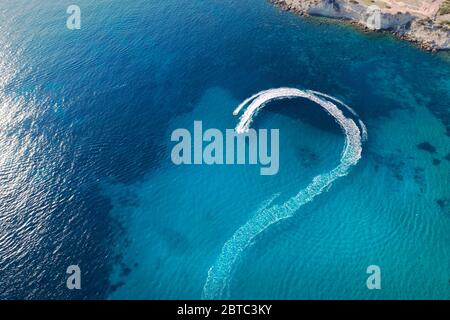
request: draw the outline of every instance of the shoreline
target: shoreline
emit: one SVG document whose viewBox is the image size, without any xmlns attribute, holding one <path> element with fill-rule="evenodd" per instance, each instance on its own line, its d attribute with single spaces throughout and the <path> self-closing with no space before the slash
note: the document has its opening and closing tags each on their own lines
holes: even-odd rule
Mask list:
<svg viewBox="0 0 450 320">
<path fill-rule="evenodd" d="M 283 10 L 292 12 L 301 16 L 317 16 L 334 19 L 355 27 L 366 33 L 369 32 L 387 32 L 402 40 L 412 43 L 422 49 L 430 52 L 445 51 L 450 51 L 450 7 L 448 13 L 441 8 L 448 3 L 450 5 L 450 0 L 419 0 L 424 2 L 425 7 L 415 10 L 409 7 L 403 8 L 394 8 L 385 4 L 386 2 L 391 3 L 404 3 L 392 0 L 358 0 L 270 0 L 268 1 Z M 385 7 L 378 7 L 384 3 Z M 439 13 L 446 13 L 443 15 Z"/>
</svg>

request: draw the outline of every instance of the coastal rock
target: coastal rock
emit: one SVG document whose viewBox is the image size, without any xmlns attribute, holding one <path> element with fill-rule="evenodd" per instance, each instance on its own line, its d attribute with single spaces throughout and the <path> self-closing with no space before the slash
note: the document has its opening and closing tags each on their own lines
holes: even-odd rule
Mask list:
<svg viewBox="0 0 450 320">
<path fill-rule="evenodd" d="M 302 15 L 322 16 L 326 17 L 345 20 L 363 27 L 365 30 L 384 31 L 388 31 L 402 39 L 416 43 L 422 48 L 429 51 L 446 50 L 450 50 L 450 0 L 405 0 L 401 2 L 393 0 L 269 0 L 274 4 L 286 10 L 295 12 Z"/>
</svg>

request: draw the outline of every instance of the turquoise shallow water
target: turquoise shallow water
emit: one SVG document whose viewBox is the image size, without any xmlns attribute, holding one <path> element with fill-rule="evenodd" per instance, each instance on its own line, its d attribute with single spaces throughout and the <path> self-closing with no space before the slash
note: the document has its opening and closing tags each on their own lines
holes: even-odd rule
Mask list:
<svg viewBox="0 0 450 320">
<path fill-rule="evenodd" d="M 292 218 L 277 223 L 258 235 L 234 266 L 224 298 L 261 299 L 450 299 L 450 60 L 447 54 L 429 54 L 385 34 L 364 34 L 344 25 L 321 18 L 306 19 L 281 11 L 264 0 L 189 1 L 181 0 L 134 1 L 126 4 L 110 1 L 78 1 L 82 11 L 82 29 L 73 33 L 65 28 L 65 10 L 70 3 L 62 0 L 43 4 L 37 1 L 2 3 L 0 37 L 0 114 L 0 144 L 4 152 L 0 159 L 0 220 L 0 298 L 201 299 L 209 268 L 215 263 L 225 242 L 268 200 L 278 193 L 277 203 L 282 203 L 307 186 L 315 175 L 327 172 L 338 165 L 345 138 L 338 125 L 322 110 L 303 100 L 276 101 L 267 106 L 254 122 L 254 128 L 280 128 L 280 171 L 274 176 L 260 176 L 258 166 L 175 166 L 170 160 L 170 133 L 177 128 L 192 129 L 194 120 L 202 120 L 205 128 L 234 128 L 238 120 L 231 113 L 240 102 L 255 93 L 269 88 L 294 87 L 320 91 L 341 99 L 356 111 L 369 130 L 360 162 L 322 194 L 299 209 Z M 64 286 L 66 265 L 78 263 L 84 273 L 83 290 L 69 293 Z M 373 264 L 381 267 L 382 290 L 368 290 L 366 268 Z"/>
</svg>

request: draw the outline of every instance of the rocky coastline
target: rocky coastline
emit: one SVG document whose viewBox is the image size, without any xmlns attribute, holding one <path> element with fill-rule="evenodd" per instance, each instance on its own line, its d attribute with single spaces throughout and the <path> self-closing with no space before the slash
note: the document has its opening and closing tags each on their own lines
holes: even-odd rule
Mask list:
<svg viewBox="0 0 450 320">
<path fill-rule="evenodd" d="M 300 15 L 313 16 L 320 16 L 343 20 L 359 27 L 366 31 L 389 32 L 400 38 L 414 43 L 428 51 L 437 51 L 450 50 L 450 0 L 405 0 L 401 1 L 395 0 L 268 0 L 284 10 L 295 12 Z"/>
</svg>

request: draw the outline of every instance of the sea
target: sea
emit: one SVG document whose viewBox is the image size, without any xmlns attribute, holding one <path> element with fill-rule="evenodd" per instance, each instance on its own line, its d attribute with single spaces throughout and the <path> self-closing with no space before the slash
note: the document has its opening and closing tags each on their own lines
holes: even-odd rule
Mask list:
<svg viewBox="0 0 450 320">
<path fill-rule="evenodd" d="M 265 0 L 140 0 L 128 1 L 96 0 L 2 0 L 0 4 L 0 299 L 450 299 L 450 57 L 448 53 L 428 53 L 387 33 L 366 33 L 343 23 L 319 17 L 304 18 L 282 10 Z M 286 99 L 269 102 L 252 123 L 254 129 L 279 129 L 279 171 L 273 175 L 261 175 L 259 165 L 175 165 L 171 157 L 173 131 L 182 127 L 192 132 L 195 120 L 222 132 L 235 128 L 239 120 L 232 112 L 241 102 L 260 91 L 284 87 L 318 91 L 335 98 L 352 108 L 368 130 L 359 161 L 312 199 L 294 208 L 289 216 L 260 229 L 252 237 L 242 234 L 246 246 L 230 249 L 225 246 L 239 231 L 257 228 L 254 217 L 266 206 L 287 203 L 313 181 L 314 177 L 331 172 L 339 163 L 347 140 L 342 128 L 321 108 L 306 99 Z M 69 5 L 79 6 L 81 29 L 68 29 Z M 81 289 L 70 289 L 68 267 L 79 266 Z M 218 290 L 207 283 L 216 276 L 224 286 Z M 378 288 L 370 287 L 374 266 L 377 273 Z"/>
</svg>

